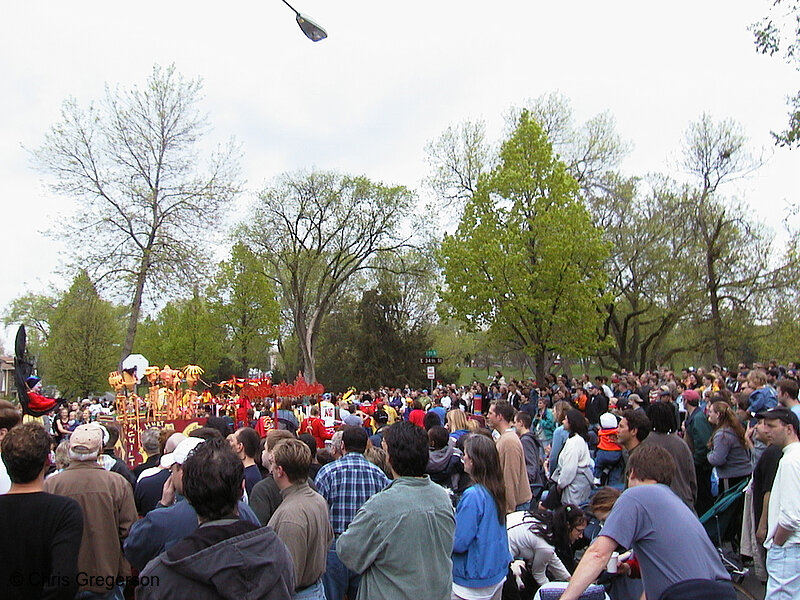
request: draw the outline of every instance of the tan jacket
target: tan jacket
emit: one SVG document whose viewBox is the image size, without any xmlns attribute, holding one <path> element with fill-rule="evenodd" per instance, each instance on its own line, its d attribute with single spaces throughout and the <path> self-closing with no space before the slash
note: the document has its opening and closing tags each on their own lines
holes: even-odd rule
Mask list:
<svg viewBox="0 0 800 600">
<path fill-rule="evenodd" d="M 131 569 L 122 552 L 122 541 L 127 537 L 130 527 L 137 517 L 137 513 L 130 484 L 123 476 L 106 470 L 96 462 L 73 462 L 66 470 L 47 479 L 44 484 L 44 491 L 75 499 L 83 509 L 84 527 L 78 559 L 78 570 L 81 574 L 79 591 L 108 592 L 107 584 L 101 578 L 131 575 Z"/>
<path fill-rule="evenodd" d="M 278 536 L 286 545 L 292 557 L 295 568 L 295 584 L 298 589 L 314 584 L 326 570 L 327 553 L 334 536 L 328 517 L 328 504 L 322 496 L 310 488 L 307 482 L 294 484 L 281 491 L 283 500 L 270 519 L 268 525 L 273 528 Z"/>
<path fill-rule="evenodd" d="M 520 439 L 513 430 L 509 429 L 501 435 L 496 444 L 504 479 L 506 495 L 506 509 L 508 513 L 515 511 L 517 506 L 530 501 L 532 497 L 524 456 L 524 451 Z"/>
</svg>

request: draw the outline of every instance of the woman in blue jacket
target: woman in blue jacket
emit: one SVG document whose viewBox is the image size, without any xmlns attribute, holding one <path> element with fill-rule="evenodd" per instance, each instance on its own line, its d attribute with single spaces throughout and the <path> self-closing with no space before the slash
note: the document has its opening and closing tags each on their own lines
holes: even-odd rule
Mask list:
<svg viewBox="0 0 800 600">
<path fill-rule="evenodd" d="M 457 600 L 478 598 L 496 600 L 501 598 L 503 586 L 511 559 L 505 525 L 505 490 L 499 456 L 494 443 L 490 438 L 475 433 L 466 437 L 464 447 L 464 469 L 476 483 L 464 492 L 457 505 L 453 555 L 453 586 L 452 599 Z"/>
</svg>

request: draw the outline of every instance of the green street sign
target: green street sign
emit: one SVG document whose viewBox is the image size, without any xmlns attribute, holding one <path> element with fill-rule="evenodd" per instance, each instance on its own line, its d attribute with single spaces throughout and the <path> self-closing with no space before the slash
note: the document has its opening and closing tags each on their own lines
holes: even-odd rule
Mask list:
<svg viewBox="0 0 800 600">
<path fill-rule="evenodd" d="M 426 357 L 436 357 L 437 355 L 437 351 L 432 349 L 426 351 Z"/>
</svg>

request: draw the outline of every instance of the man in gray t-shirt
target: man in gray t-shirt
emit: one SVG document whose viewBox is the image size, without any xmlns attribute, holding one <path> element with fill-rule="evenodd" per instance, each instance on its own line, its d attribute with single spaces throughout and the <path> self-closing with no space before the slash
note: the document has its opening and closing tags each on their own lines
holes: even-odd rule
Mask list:
<svg viewBox="0 0 800 600">
<path fill-rule="evenodd" d="M 662 484 L 632 486 L 617 501 L 600 534 L 611 538 L 624 548 L 632 548 L 640 566 L 646 598 L 658 599 L 664 591 L 673 585 L 689 579 L 726 580 L 730 578 L 707 534 L 695 515 L 670 488 Z"/>
<path fill-rule="evenodd" d="M 728 582 L 730 578 L 709 538 L 696 516 L 669 487 L 675 468 L 674 460 L 666 450 L 657 446 L 642 445 L 630 459 L 629 487 L 616 502 L 598 537 L 587 550 L 561 600 L 576 600 L 581 593 L 605 568 L 611 555 L 617 548 L 632 549 L 639 563 L 646 599 L 653 600 L 661 598 L 663 593 L 677 584 L 690 580 L 702 580 L 713 589 L 716 600 L 736 596 Z"/>
</svg>

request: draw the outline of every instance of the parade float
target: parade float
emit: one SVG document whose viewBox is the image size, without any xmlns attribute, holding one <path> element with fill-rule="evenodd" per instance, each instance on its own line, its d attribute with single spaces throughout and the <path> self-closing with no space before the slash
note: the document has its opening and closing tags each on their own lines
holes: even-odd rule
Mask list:
<svg viewBox="0 0 800 600">
<path fill-rule="evenodd" d="M 140 433 L 152 427 L 172 429 L 177 432 L 188 433 L 206 423 L 208 416 L 230 415 L 236 427 L 250 423 L 248 412 L 258 403 L 262 403 L 267 414 L 261 415 L 256 424 L 256 429 L 263 437 L 268 430 L 277 428 L 277 424 L 269 414 L 275 414 L 283 398 L 303 398 L 305 403 L 319 403 L 325 388 L 320 383 L 308 384 L 300 374 L 292 384 L 281 382 L 274 386 L 270 376 L 243 378 L 232 377 L 226 381 L 210 384 L 202 380 L 203 368 L 197 365 L 187 365 L 179 369 L 150 365 L 142 355 L 131 355 L 122 362 L 122 370 L 109 373 L 108 381 L 115 392 L 115 420 L 120 425 L 124 459 L 131 467 L 144 459 Z M 136 392 L 146 379 L 147 391 L 142 397 Z M 197 391 L 198 383 L 205 388 L 202 392 Z"/>
<path fill-rule="evenodd" d="M 187 365 L 177 370 L 166 363 L 163 367 L 152 365 L 140 354 L 132 354 L 122 361 L 121 369 L 109 373 L 108 382 L 115 394 L 113 415 L 98 415 L 98 421 L 115 422 L 120 426 L 121 457 L 131 467 L 142 462 L 144 453 L 141 443 L 141 433 L 152 427 L 166 428 L 187 434 L 206 423 L 208 417 L 224 414 L 232 417 L 235 427 L 252 424 L 247 412 L 259 404 L 264 406 L 254 427 L 263 438 L 270 429 L 278 428 L 278 423 L 270 416 L 276 413 L 283 399 L 303 399 L 302 405 L 317 404 L 326 426 L 333 427 L 334 405 L 321 399 L 325 389 L 320 383 L 307 383 L 300 373 L 293 383 L 281 382 L 273 385 L 271 374 L 253 378 L 239 378 L 234 376 L 223 382 L 209 384 L 201 379 L 205 369 L 197 365 Z M 41 381 L 35 374 L 35 361 L 28 351 L 25 327 L 21 324 L 16 335 L 14 376 L 24 420 L 38 420 L 56 408 L 64 399 L 51 398 L 41 394 Z M 146 393 L 139 395 L 142 385 L 147 385 Z"/>
</svg>

